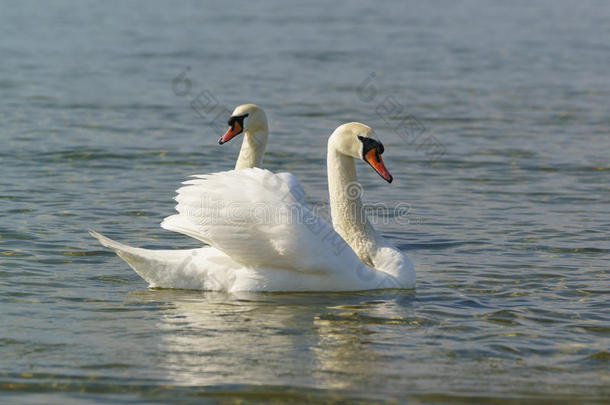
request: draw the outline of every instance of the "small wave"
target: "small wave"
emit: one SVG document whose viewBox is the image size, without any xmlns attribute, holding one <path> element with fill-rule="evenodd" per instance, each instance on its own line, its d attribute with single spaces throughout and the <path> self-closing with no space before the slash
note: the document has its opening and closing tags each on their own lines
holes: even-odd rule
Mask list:
<svg viewBox="0 0 610 405">
<path fill-rule="evenodd" d="M 439 250 L 468 245 L 483 245 L 487 243 L 483 241 L 459 241 L 439 240 L 434 241 L 430 241 L 421 243 L 417 243 L 399 244 L 398 247 L 403 250 L 426 249 L 434 249 Z"/>
<path fill-rule="evenodd" d="M 609 363 L 610 361 L 610 351 L 601 351 L 596 353 L 595 353 L 585 357 L 585 360 L 591 360 L 600 362 Z"/>
<path fill-rule="evenodd" d="M 557 247 L 542 245 L 513 245 L 512 249 L 518 250 L 541 251 L 555 253 L 610 253 L 610 249 L 597 248 L 591 247 Z"/>
</svg>

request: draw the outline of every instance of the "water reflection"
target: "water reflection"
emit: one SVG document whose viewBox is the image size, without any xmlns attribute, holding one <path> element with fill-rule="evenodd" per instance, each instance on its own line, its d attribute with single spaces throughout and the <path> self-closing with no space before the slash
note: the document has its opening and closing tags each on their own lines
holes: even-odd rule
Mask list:
<svg viewBox="0 0 610 405">
<path fill-rule="evenodd" d="M 340 389 L 357 388 L 364 381 L 370 381 L 386 374 L 384 357 L 393 356 L 390 346 L 408 334 L 414 336 L 421 332 L 412 301 L 389 293 L 311 294 L 233 294 L 209 292 L 166 290 L 148 290 L 132 294 L 139 300 L 164 302 L 164 309 L 157 324 L 160 335 L 158 354 L 159 367 L 167 371 L 167 376 L 175 385 L 204 386 L 222 384 L 286 384 Z M 411 299 L 414 292 L 405 292 Z"/>
</svg>

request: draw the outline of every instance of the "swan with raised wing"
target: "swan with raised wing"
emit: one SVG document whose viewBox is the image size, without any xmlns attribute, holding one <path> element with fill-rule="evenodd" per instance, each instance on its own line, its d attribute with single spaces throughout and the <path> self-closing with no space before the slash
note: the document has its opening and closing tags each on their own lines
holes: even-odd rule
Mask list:
<svg viewBox="0 0 610 405">
<path fill-rule="evenodd" d="M 157 279 L 165 272 L 170 274 L 192 263 L 195 257 L 214 253 L 209 247 L 190 249 L 179 249 L 165 250 L 145 249 L 128 246 L 115 241 L 94 231 L 90 231 L 91 235 L 98 239 L 101 244 L 112 249 L 132 267 L 139 274 L 153 286 L 145 274 L 158 274 Z M 236 107 L 228 120 L 229 127 L 224 135 L 219 138 L 218 143 L 222 144 L 232 139 L 239 134 L 244 134 L 244 139 L 236 162 L 235 169 L 261 167 L 264 153 L 267 145 L 268 131 L 267 117 L 263 109 L 254 104 L 244 104 Z M 160 283 L 169 287 L 173 285 L 188 288 L 188 278 L 185 273 L 182 280 L 174 280 L 169 283 Z"/>
<path fill-rule="evenodd" d="M 416 271 L 408 258 L 377 233 L 366 217 L 359 193 L 345 192 L 356 182 L 355 159 L 365 160 L 385 181 L 391 182 L 392 178 L 381 158 L 384 148 L 368 126 L 358 123 L 348 123 L 337 128 L 328 140 L 327 168 L 333 228 L 314 214 L 295 191 L 298 181 L 290 174 L 277 175 L 267 170 L 252 168 L 195 176 L 179 189 L 176 197 L 178 214 L 165 218 L 162 228 L 186 234 L 211 246 L 192 250 L 189 257 L 164 258 L 170 251 L 151 251 L 128 247 L 94 233 L 102 244 L 113 249 L 152 287 L 232 291 L 339 291 L 390 288 L 414 288 Z M 150 252 L 160 259 L 156 262 Z"/>
</svg>

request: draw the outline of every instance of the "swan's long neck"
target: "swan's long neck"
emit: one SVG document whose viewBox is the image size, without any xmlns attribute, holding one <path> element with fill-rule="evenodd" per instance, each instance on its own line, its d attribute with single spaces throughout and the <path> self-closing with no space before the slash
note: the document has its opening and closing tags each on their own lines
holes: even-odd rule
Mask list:
<svg viewBox="0 0 610 405">
<path fill-rule="evenodd" d="M 333 148 L 328 147 L 327 166 L 331 215 L 334 229 L 350 246 L 365 264 L 374 267 L 372 260 L 376 253 L 378 237 L 374 229 L 368 220 L 360 196 L 363 190 L 357 180 L 354 161 L 352 157 L 340 153 Z"/>
<path fill-rule="evenodd" d="M 245 133 L 240 151 L 235 168 L 236 170 L 255 167 L 261 167 L 263 157 L 267 142 L 268 132 L 267 128 L 256 132 L 249 132 Z"/>
</svg>

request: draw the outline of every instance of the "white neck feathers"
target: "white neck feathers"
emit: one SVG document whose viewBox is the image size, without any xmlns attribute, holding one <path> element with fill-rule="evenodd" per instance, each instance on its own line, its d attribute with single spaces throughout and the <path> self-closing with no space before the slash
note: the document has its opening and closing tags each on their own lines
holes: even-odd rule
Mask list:
<svg viewBox="0 0 610 405">
<path fill-rule="evenodd" d="M 263 157 L 267 142 L 268 132 L 267 128 L 253 133 L 245 132 L 244 137 L 240 151 L 235 167 L 236 170 L 255 167 L 261 167 Z"/>
<path fill-rule="evenodd" d="M 365 264 L 374 267 L 373 259 L 376 253 L 378 238 L 374 229 L 369 222 L 361 200 L 362 188 L 357 181 L 354 158 L 338 152 L 329 141 L 327 160 L 327 166 L 330 204 L 333 227 L 338 234 L 344 239 Z"/>
</svg>

